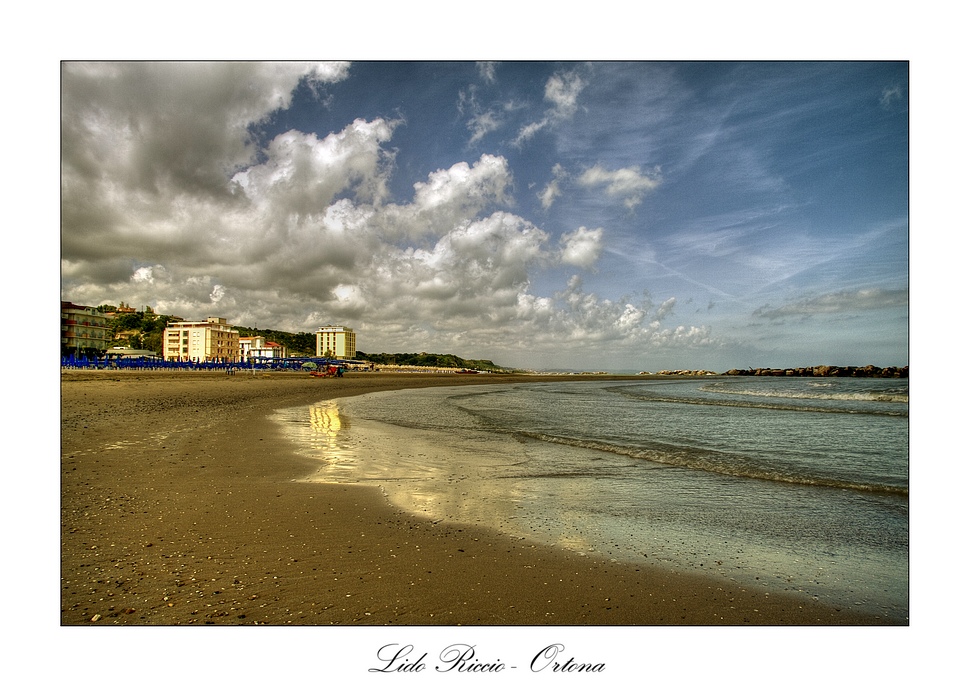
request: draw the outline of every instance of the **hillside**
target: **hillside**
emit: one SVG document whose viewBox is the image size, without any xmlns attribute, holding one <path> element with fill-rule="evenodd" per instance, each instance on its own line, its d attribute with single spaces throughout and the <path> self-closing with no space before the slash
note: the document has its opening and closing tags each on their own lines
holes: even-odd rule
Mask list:
<svg viewBox="0 0 970 687">
<path fill-rule="evenodd" d="M 293 333 L 269 329 L 257 329 L 234 325 L 233 328 L 240 332 L 240 336 L 262 336 L 267 341 L 278 343 L 286 348 L 287 356 L 294 357 L 312 357 L 316 355 L 316 335 L 312 333 L 301 332 Z"/>
<path fill-rule="evenodd" d="M 162 351 L 162 334 L 169 321 L 180 319 L 176 316 L 156 314 L 149 308 L 142 312 L 119 312 L 115 306 L 109 305 L 100 305 L 97 309 L 104 313 L 116 313 L 106 321 L 109 329 L 110 346 L 126 346 L 136 349 L 143 349 L 158 352 Z"/>
<path fill-rule="evenodd" d="M 369 354 L 357 351 L 357 359 L 381 365 L 391 365 L 467 369 L 498 372 L 507 370 L 488 360 L 479 360 L 465 359 L 453 354 L 417 353 L 392 353 Z"/>
</svg>

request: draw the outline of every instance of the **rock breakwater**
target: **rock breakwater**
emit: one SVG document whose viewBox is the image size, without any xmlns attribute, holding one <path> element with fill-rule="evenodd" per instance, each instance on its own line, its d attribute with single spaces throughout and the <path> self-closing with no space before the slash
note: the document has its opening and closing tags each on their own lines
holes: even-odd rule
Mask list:
<svg viewBox="0 0 970 687">
<path fill-rule="evenodd" d="M 908 366 L 900 367 L 878 367 L 870 365 L 860 367 L 850 366 L 836 366 L 823 365 L 819 366 L 790 368 L 760 368 L 732 369 L 720 374 L 728 376 L 777 376 L 800 377 L 857 377 L 880 378 L 908 378 Z M 669 376 L 711 376 L 719 374 L 708 370 L 664 370 L 654 374 Z"/>
</svg>

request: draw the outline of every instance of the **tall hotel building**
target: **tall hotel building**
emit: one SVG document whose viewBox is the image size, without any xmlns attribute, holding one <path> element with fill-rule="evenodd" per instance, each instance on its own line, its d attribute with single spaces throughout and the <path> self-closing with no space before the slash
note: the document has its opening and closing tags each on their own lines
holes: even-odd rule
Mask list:
<svg viewBox="0 0 970 687">
<path fill-rule="evenodd" d="M 328 350 L 332 357 L 340 359 L 354 359 L 356 355 L 356 336 L 354 330 L 346 327 L 330 325 L 318 328 L 316 335 L 316 356 L 321 357 L 327 356 Z"/>
<path fill-rule="evenodd" d="M 240 358 L 239 332 L 226 323 L 226 318 L 210 317 L 203 321 L 192 321 L 170 322 L 163 333 L 163 358 L 168 361 L 223 362 L 237 362 Z"/>
</svg>

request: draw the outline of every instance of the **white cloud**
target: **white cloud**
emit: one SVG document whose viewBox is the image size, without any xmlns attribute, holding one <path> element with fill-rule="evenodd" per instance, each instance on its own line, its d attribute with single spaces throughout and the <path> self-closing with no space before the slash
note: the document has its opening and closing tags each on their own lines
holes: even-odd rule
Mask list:
<svg viewBox="0 0 970 687">
<path fill-rule="evenodd" d="M 315 79 L 319 86 L 345 77 L 347 65 L 265 64 L 160 65 L 68 65 L 64 67 L 63 124 L 62 297 L 90 304 L 132 302 L 191 319 L 218 315 L 238 324 L 302 331 L 336 320 L 359 329 L 362 350 L 426 350 L 460 340 L 462 353 L 526 354 L 539 349 L 553 351 L 567 341 L 594 346 L 608 341 L 635 354 L 639 348 L 703 338 L 700 334 L 657 327 L 645 306 L 584 292 L 577 278 L 558 294 L 536 293 L 537 276 L 555 266 L 593 267 L 602 254 L 604 229 L 582 226 L 558 238 L 512 211 L 513 176 L 506 157 L 488 154 L 437 169 L 412 184 L 412 199 L 392 199 L 389 190 L 395 168 L 393 141 L 399 122 L 384 119 L 358 120 L 325 135 L 289 129 L 258 146 L 250 130 L 280 108 L 288 107 L 301 78 Z M 577 76 L 561 75 L 548 81 L 549 118 L 572 115 L 584 84 Z M 603 172 L 593 181 L 625 198 L 650 190 L 649 177 Z M 551 203 L 559 190 L 550 184 L 543 199 Z M 562 167 L 555 166 L 553 183 L 567 176 Z"/>
<path fill-rule="evenodd" d="M 160 266 L 153 267 L 149 266 L 141 267 L 135 270 L 131 277 L 132 281 L 136 283 L 141 282 L 151 284 L 155 283 L 154 271 L 156 268 L 160 268 Z"/>
<path fill-rule="evenodd" d="M 466 116 L 466 110 L 470 117 L 466 122 L 466 128 L 473 134 L 467 143 L 470 148 L 481 141 L 489 134 L 499 129 L 504 123 L 502 112 L 508 110 L 500 105 L 494 104 L 487 108 L 479 104 L 477 95 L 478 89 L 474 84 L 460 91 L 457 108 L 460 115 Z"/>
<path fill-rule="evenodd" d="M 303 216 L 314 215 L 325 211 L 339 192 L 353 188 L 360 198 L 378 202 L 386 196 L 386 180 L 390 158 L 380 146 L 390 140 L 396 123 L 380 119 L 370 122 L 358 119 L 339 133 L 332 133 L 320 141 L 315 135 L 291 130 L 278 136 L 270 142 L 266 150 L 267 160 L 236 174 L 233 179 L 256 204 Z"/>
<path fill-rule="evenodd" d="M 563 246 L 561 262 L 581 267 L 591 267 L 598 260 L 602 250 L 602 242 L 603 228 L 598 228 L 590 230 L 585 227 L 580 227 L 573 232 L 565 234 L 560 238 Z"/>
<path fill-rule="evenodd" d="M 537 195 L 544 209 L 548 210 L 557 198 L 561 195 L 560 182 L 568 176 L 563 167 L 558 163 L 552 168 L 553 178 Z"/>
<path fill-rule="evenodd" d="M 898 85 L 888 87 L 884 88 L 880 100 L 880 105 L 885 109 L 891 109 L 898 102 L 902 101 L 903 95 L 902 88 Z"/>
<path fill-rule="evenodd" d="M 223 299 L 226 295 L 226 289 L 222 285 L 216 284 L 213 288 L 210 294 L 210 301 L 214 304 L 218 305 Z"/>
<path fill-rule="evenodd" d="M 644 319 L 646 315 L 645 311 L 629 303 L 624 306 L 624 310 L 617 321 L 617 325 L 621 330 L 634 331 L 641 323 Z"/>
<path fill-rule="evenodd" d="M 658 321 L 663 319 L 672 312 L 673 309 L 676 304 L 676 297 L 670 297 L 659 306 L 656 314 L 656 318 Z"/>
<path fill-rule="evenodd" d="M 598 164 L 586 170 L 579 178 L 578 183 L 589 188 L 604 186 L 608 196 L 622 198 L 625 206 L 632 209 L 641 203 L 644 195 L 657 187 L 660 183 L 660 176 L 659 169 L 655 168 L 651 173 L 643 174 L 638 167 L 631 167 L 609 170 Z"/>
<path fill-rule="evenodd" d="M 477 65 L 480 77 L 487 83 L 494 83 L 496 79 L 496 73 L 497 63 L 489 61 L 482 61 L 475 64 Z"/>
<path fill-rule="evenodd" d="M 579 96 L 587 84 L 581 77 L 577 71 L 554 74 L 546 82 L 544 93 L 544 99 L 552 105 L 540 120 L 524 125 L 515 139 L 513 145 L 519 146 L 531 140 L 538 132 L 547 127 L 568 119 L 574 115 L 578 107 Z"/>
<path fill-rule="evenodd" d="M 413 185 L 415 192 L 412 204 L 388 207 L 381 217 L 387 231 L 394 235 L 415 238 L 427 235 L 441 236 L 462 222 L 474 217 L 491 205 L 504 205 L 510 202 L 507 192 L 513 181 L 507 162 L 503 157 L 485 154 L 471 165 L 464 161 L 456 163 L 447 169 L 440 169 L 429 174 L 427 182 L 418 182 Z"/>
<path fill-rule="evenodd" d="M 548 125 L 549 121 L 548 119 L 544 119 L 537 122 L 530 123 L 522 128 L 514 141 L 514 145 L 521 145 L 532 138 L 540 131 Z"/>
<path fill-rule="evenodd" d="M 765 306 L 755 311 L 754 316 L 773 320 L 791 317 L 809 317 L 815 315 L 824 315 L 850 313 L 891 308 L 904 307 L 908 305 L 908 292 L 905 288 L 891 290 L 875 288 L 834 292 L 812 298 L 804 299 L 776 308 Z"/>
<path fill-rule="evenodd" d="M 348 75 L 347 64 L 244 62 L 181 63 L 174 68 L 168 63 L 66 63 L 62 67 L 62 167 L 68 183 L 79 180 L 74 173 L 99 168 L 115 170 L 114 181 L 149 192 L 169 186 L 186 191 L 225 192 L 225 175 L 252 162 L 256 151 L 248 127 L 265 120 L 272 112 L 289 107 L 293 91 L 303 77 L 318 82 L 337 82 Z"/>
<path fill-rule="evenodd" d="M 490 133 L 494 132 L 500 128 L 502 124 L 501 119 L 492 111 L 487 111 L 477 115 L 468 121 L 467 125 L 472 134 L 469 140 L 469 145 L 473 145 L 481 140 Z"/>
<path fill-rule="evenodd" d="M 418 182 L 414 184 L 415 192 L 415 204 L 426 210 L 449 206 L 459 207 L 473 212 L 481 208 L 482 204 L 489 199 L 504 200 L 504 191 L 510 180 L 508 166 L 504 158 L 491 155 L 482 155 L 478 162 L 471 166 L 465 162 L 456 163 L 446 170 L 440 169 L 430 174 L 427 182 Z"/>
<path fill-rule="evenodd" d="M 553 180 L 543 188 L 543 190 L 536 194 L 544 209 L 548 210 L 554 202 L 561 194 L 558 180 Z"/>
<path fill-rule="evenodd" d="M 579 96 L 586 84 L 576 72 L 552 75 L 546 83 L 545 92 L 545 99 L 553 104 L 552 116 L 558 119 L 565 119 L 573 116 L 577 108 L 577 103 Z"/>
</svg>

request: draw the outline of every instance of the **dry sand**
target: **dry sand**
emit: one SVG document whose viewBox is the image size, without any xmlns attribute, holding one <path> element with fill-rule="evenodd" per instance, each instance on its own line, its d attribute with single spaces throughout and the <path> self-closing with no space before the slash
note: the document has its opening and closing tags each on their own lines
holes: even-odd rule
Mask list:
<svg viewBox="0 0 970 687">
<path fill-rule="evenodd" d="M 188 372 L 68 371 L 61 373 L 61 625 L 570 625 L 808 625 L 883 624 L 885 620 L 825 606 L 800 597 L 729 586 L 723 581 L 586 557 L 469 526 L 439 524 L 393 509 L 377 489 L 368 486 L 311 484 L 301 480 L 315 469 L 314 461 L 298 456 L 268 416 L 271 410 L 356 394 L 420 386 L 538 381 L 542 378 L 475 375 L 350 374 L 340 379 L 314 379 L 303 373 L 236 374 Z"/>
</svg>

